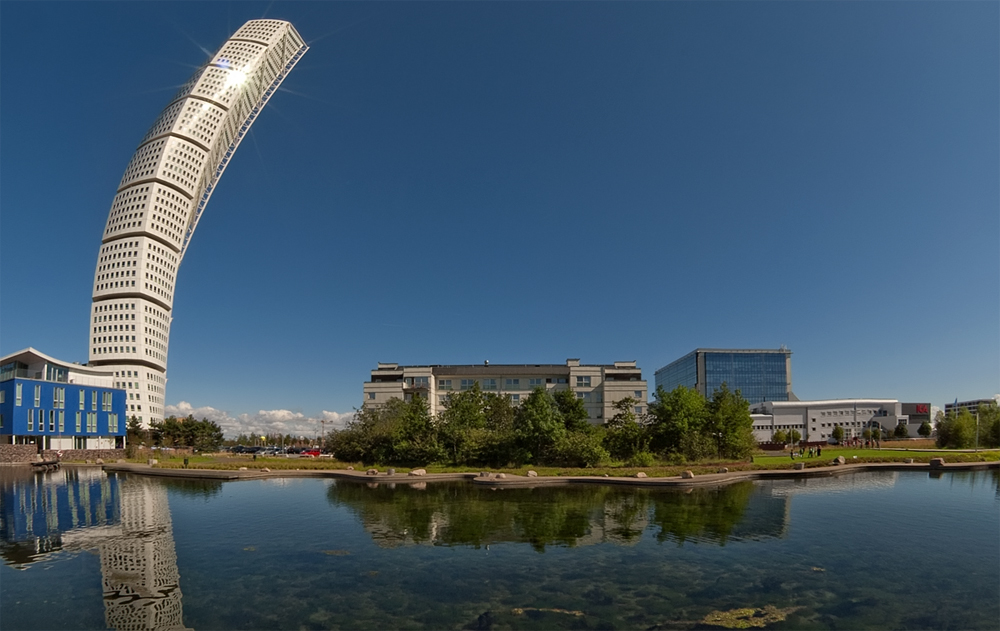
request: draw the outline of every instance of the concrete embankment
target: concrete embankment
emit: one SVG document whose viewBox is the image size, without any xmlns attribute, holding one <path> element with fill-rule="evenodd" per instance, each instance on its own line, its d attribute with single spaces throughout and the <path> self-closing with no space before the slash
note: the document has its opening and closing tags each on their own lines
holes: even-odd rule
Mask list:
<svg viewBox="0 0 1000 631">
<path fill-rule="evenodd" d="M 502 478 L 497 473 L 474 477 L 472 481 L 477 484 L 499 487 L 504 486 L 531 486 L 561 484 L 614 484 L 619 485 L 687 488 L 698 486 L 717 486 L 747 480 L 819 478 L 869 471 L 918 471 L 943 472 L 991 469 L 1000 469 L 1000 461 L 968 463 L 945 463 L 936 467 L 926 463 L 868 463 L 815 467 L 798 470 L 793 469 L 740 471 L 697 475 L 690 477 L 675 476 L 654 478 L 648 477 L 559 476 L 553 477 L 530 477 L 506 474 Z"/>
<path fill-rule="evenodd" d="M 537 486 L 575 484 L 605 484 L 683 488 L 698 486 L 717 486 L 746 480 L 793 479 L 833 476 L 872 471 L 914 471 L 945 472 L 992 469 L 1000 469 L 1000 461 L 985 462 L 928 464 L 924 463 L 866 463 L 793 469 L 741 471 L 696 475 L 692 477 L 675 476 L 654 478 L 648 477 L 561 476 L 537 476 L 533 477 L 486 472 L 472 473 L 443 473 L 414 476 L 409 474 L 380 472 L 376 474 L 353 470 L 224 470 L 160 468 L 142 464 L 116 463 L 103 465 L 105 470 L 161 477 L 199 479 L 233 480 L 287 477 L 330 478 L 373 483 L 398 483 L 405 484 L 447 481 L 469 480 L 476 484 L 494 487 Z"/>
</svg>

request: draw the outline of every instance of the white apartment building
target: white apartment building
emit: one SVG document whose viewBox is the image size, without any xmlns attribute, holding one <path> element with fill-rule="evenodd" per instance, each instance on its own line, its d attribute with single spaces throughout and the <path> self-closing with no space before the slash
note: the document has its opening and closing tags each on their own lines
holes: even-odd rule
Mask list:
<svg viewBox="0 0 1000 631">
<path fill-rule="evenodd" d="M 766 401 L 751 407 L 754 435 L 758 442 L 770 442 L 778 430 L 788 433 L 797 429 L 803 441 L 816 442 L 830 441 L 835 426 L 843 426 L 845 439 L 861 437 L 865 428 L 878 425 L 891 434 L 898 424 L 909 422 L 908 416 L 901 414 L 902 404 L 894 399 L 839 399 L 834 400 L 800 401 Z M 908 434 L 915 435 L 917 427 L 908 427 Z"/>
<path fill-rule="evenodd" d="M 115 192 L 101 242 L 94 277 L 89 329 L 89 364 L 109 371 L 131 390 L 127 413 L 145 425 L 163 419 L 172 306 L 178 269 L 195 229 L 217 183 L 252 123 L 308 48 L 293 26 L 286 21 L 265 19 L 246 22 L 175 95 L 140 142 Z"/>
<path fill-rule="evenodd" d="M 565 364 L 518 364 L 446 365 L 402 366 L 395 363 L 379 363 L 376 369 L 371 371 L 371 380 L 364 383 L 364 406 L 382 405 L 392 397 L 407 401 L 415 396 L 427 399 L 431 414 L 438 414 L 445 409 L 445 401 L 450 393 L 471 389 L 476 382 L 483 391 L 506 394 L 516 406 L 538 386 L 550 391 L 570 389 L 583 401 L 591 423 L 602 423 L 614 415 L 613 404 L 624 398 L 631 397 L 637 400 L 635 411 L 641 414 L 647 411 L 647 385 L 635 361 L 621 361 L 606 365 L 584 365 L 577 359 L 568 359 Z"/>
</svg>

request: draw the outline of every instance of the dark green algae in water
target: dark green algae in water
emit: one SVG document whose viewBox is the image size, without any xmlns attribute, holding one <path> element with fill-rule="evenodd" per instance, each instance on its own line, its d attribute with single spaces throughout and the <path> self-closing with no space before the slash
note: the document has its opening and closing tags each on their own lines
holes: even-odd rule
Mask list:
<svg viewBox="0 0 1000 631">
<path fill-rule="evenodd" d="M 175 560 L 166 595 L 147 599 L 173 615 L 150 619 L 142 606 L 123 606 L 123 590 L 109 592 L 104 557 L 115 551 L 109 543 L 83 554 L 69 546 L 1 569 L 4 628 L 121 628 L 141 622 L 148 628 L 235 629 L 448 629 L 695 629 L 699 628 L 848 629 L 995 629 L 1000 616 L 996 592 L 1000 579 L 1000 476 L 995 472 L 968 472 L 930 478 L 924 473 L 869 473 L 826 479 L 737 484 L 720 488 L 683 491 L 587 485 L 496 490 L 464 483 L 371 484 L 292 479 L 190 485 L 124 476 L 116 477 L 123 521 L 136 520 L 125 502 L 139 498 L 169 507 L 146 517 L 156 531 L 136 532 L 135 541 L 153 542 L 158 562 Z M 44 609 L 43 596 L 89 584 L 88 598 L 73 598 L 77 614 Z M 79 539 L 86 527 L 61 533 L 63 541 Z"/>
</svg>

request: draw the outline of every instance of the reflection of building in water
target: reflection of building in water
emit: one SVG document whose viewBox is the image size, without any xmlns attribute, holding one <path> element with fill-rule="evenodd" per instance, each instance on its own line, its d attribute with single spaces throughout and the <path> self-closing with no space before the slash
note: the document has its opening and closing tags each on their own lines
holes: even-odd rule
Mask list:
<svg viewBox="0 0 1000 631">
<path fill-rule="evenodd" d="M 106 621 L 109 627 L 120 631 L 146 629 L 166 630 L 183 629 L 181 594 L 177 562 L 166 490 L 162 484 L 145 478 L 127 478 L 121 485 L 121 517 L 120 534 L 105 540 L 100 546 Z"/>
<path fill-rule="evenodd" d="M 183 629 L 181 594 L 166 488 L 158 482 L 141 477 L 121 478 L 106 475 L 98 468 L 66 468 L 45 474 L 35 474 L 21 467 L 0 473 L 0 553 L 8 565 L 24 568 L 58 551 L 75 552 L 97 549 L 100 553 L 106 621 L 109 628 L 121 631 L 135 629 L 152 631 Z"/>
<path fill-rule="evenodd" d="M 786 496 L 773 494 L 764 485 L 754 484 L 752 494 L 747 504 L 740 521 L 735 524 L 731 533 L 732 538 L 738 540 L 756 540 L 764 538 L 783 538 L 787 533 L 787 529 L 790 517 L 790 498 Z"/>
<path fill-rule="evenodd" d="M 105 476 L 101 469 L 69 468 L 47 473 L 35 473 L 25 467 L 4 467 L 0 472 L 0 554 L 7 564 L 21 569 L 65 547 L 65 539 L 69 532 L 85 529 L 100 530 L 116 525 L 120 520 L 119 488 L 117 478 Z"/>
<path fill-rule="evenodd" d="M 775 496 L 786 496 L 802 494 L 873 490 L 882 490 L 894 487 L 898 478 L 898 472 L 886 471 L 875 471 L 853 473 L 821 478 L 806 478 L 790 480 L 777 480 L 767 483 L 771 494 Z"/>
</svg>

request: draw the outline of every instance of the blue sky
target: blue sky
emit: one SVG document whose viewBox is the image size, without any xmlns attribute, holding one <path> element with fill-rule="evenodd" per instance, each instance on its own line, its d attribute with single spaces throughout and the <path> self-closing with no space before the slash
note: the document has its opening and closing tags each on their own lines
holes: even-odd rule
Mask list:
<svg viewBox="0 0 1000 631">
<path fill-rule="evenodd" d="M 572 356 L 591 364 L 636 359 L 651 383 L 656 369 L 697 347 L 791 348 L 794 392 L 801 398 L 888 397 L 936 404 L 1000 392 L 1000 6 L 997 2 L 308 3 L 2 2 L 0 11 L 0 354 L 31 346 L 62 359 L 85 361 L 90 294 L 98 246 L 114 190 L 139 140 L 181 83 L 244 21 L 264 16 L 290 20 L 312 47 L 255 124 L 216 190 L 178 273 L 166 403 L 250 418 L 275 411 L 306 419 L 359 406 L 363 382 L 376 363 L 559 363 Z"/>
</svg>

